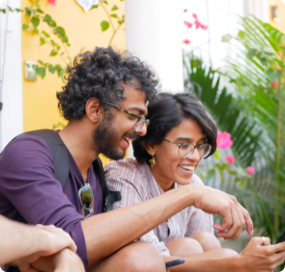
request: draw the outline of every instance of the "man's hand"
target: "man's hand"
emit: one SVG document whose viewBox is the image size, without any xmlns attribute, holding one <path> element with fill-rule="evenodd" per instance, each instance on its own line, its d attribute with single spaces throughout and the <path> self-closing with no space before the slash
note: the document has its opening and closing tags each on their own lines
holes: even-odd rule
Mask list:
<svg viewBox="0 0 285 272">
<path fill-rule="evenodd" d="M 68 233 L 67 233 L 61 229 L 51 225 L 49 226 L 37 225 L 35 231 L 35 237 L 37 245 L 37 250 L 32 254 L 16 261 L 17 264 L 22 272 L 37 272 L 37 269 L 33 268 L 31 264 L 36 262 L 39 258 L 53 255 L 61 251 L 66 248 L 70 249 L 70 250 L 75 252 L 77 248 L 74 242 L 71 238 Z"/>
<path fill-rule="evenodd" d="M 208 186 L 203 186 L 195 184 L 191 184 L 191 189 L 194 190 L 195 199 L 193 205 L 197 208 L 201 209 L 206 212 L 212 214 L 218 214 L 224 218 L 224 224 L 214 224 L 213 228 L 218 229 L 217 236 L 222 237 L 226 240 L 229 239 L 236 239 L 240 234 L 246 223 L 248 235 L 252 235 L 253 231 L 253 224 L 248 212 L 242 205 L 238 203 L 237 199 L 233 196 L 219 190 L 212 188 Z"/>
</svg>

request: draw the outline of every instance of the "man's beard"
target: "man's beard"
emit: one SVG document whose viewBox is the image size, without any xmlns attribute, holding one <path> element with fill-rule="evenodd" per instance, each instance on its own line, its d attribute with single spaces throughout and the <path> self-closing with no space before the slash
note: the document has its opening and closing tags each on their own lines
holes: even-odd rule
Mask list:
<svg viewBox="0 0 285 272">
<path fill-rule="evenodd" d="M 105 155 L 107 157 L 114 160 L 118 160 L 124 158 L 126 153 L 126 150 L 119 152 L 117 146 L 120 140 L 121 139 L 116 139 L 118 138 L 118 134 L 112 126 L 113 120 L 113 116 L 110 112 L 106 111 L 104 114 L 104 118 L 103 120 L 95 130 L 93 133 L 93 138 L 94 142 L 98 148 L 98 154 L 101 153 Z"/>
</svg>

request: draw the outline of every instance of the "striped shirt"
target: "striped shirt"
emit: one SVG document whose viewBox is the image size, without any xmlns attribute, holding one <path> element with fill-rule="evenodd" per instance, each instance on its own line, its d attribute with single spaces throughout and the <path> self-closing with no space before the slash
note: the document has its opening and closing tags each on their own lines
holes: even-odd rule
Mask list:
<svg viewBox="0 0 285 272">
<path fill-rule="evenodd" d="M 108 188 L 112 190 L 120 191 L 123 199 L 112 204 L 111 210 L 143 202 L 164 193 L 162 189 L 155 180 L 147 164 L 140 164 L 135 160 L 129 158 L 110 162 L 105 165 L 105 175 Z M 197 208 L 191 206 L 184 209 L 170 218 L 165 222 L 160 225 L 153 230 L 147 233 L 140 238 L 141 241 L 145 241 L 150 243 L 157 247 L 161 254 L 169 256 L 170 254 L 165 244 L 179 238 L 186 237 L 201 231 L 208 231 L 213 233 L 213 219 L 212 215 L 208 214 Z M 190 183 L 203 184 L 200 178 L 194 174 Z M 175 183 L 173 188 L 177 188 L 183 186 Z"/>
</svg>

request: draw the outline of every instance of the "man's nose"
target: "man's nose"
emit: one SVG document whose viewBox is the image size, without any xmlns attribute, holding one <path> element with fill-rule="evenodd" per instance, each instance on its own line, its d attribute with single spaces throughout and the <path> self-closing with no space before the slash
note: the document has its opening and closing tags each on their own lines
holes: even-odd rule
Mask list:
<svg viewBox="0 0 285 272">
<path fill-rule="evenodd" d="M 144 136 L 147 132 L 147 126 L 144 124 L 137 132 L 136 130 L 136 134 L 140 136 Z"/>
</svg>

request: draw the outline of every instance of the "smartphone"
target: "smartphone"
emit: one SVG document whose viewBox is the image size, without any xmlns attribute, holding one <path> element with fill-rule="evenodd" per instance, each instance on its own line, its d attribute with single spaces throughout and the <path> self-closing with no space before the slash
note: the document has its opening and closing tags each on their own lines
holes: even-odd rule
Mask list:
<svg viewBox="0 0 285 272">
<path fill-rule="evenodd" d="M 165 263 L 166 267 L 167 268 L 181 264 L 183 264 L 185 261 L 185 259 L 181 259 L 183 258 L 179 259 L 178 259 L 170 261 Z"/>
<path fill-rule="evenodd" d="M 281 242 L 285 241 L 285 231 L 277 241 L 276 244 Z"/>
</svg>

